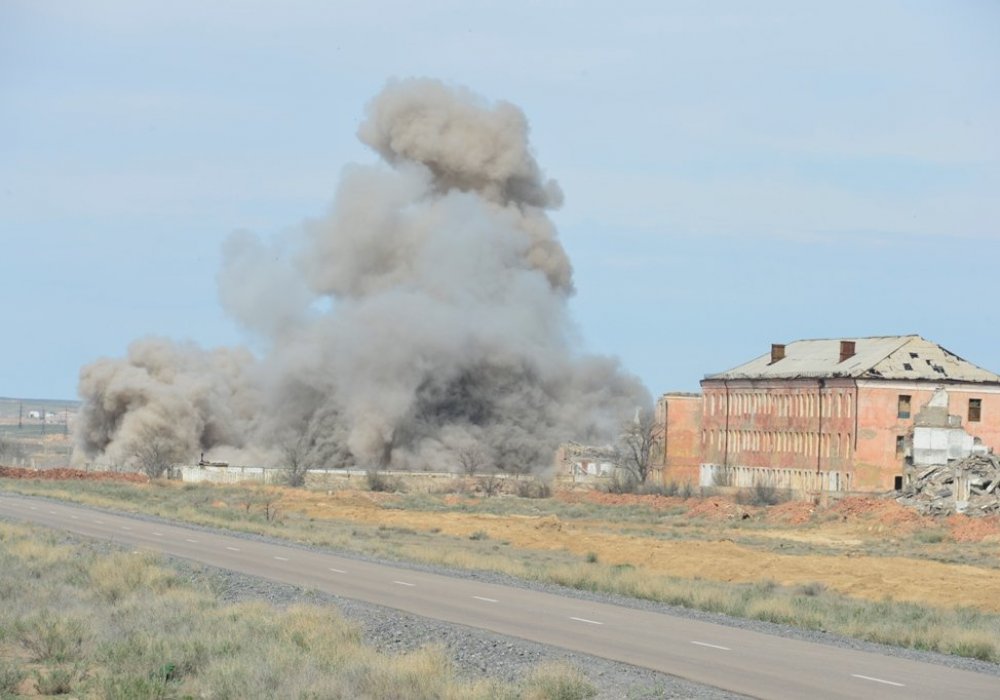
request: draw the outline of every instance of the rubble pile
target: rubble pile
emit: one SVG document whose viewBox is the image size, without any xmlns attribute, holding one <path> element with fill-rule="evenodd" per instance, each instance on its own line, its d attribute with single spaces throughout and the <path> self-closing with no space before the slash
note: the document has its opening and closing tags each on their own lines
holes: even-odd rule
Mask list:
<svg viewBox="0 0 1000 700">
<path fill-rule="evenodd" d="M 968 515 L 1000 514 L 1000 457 L 992 454 L 970 456 L 944 465 L 934 465 L 912 470 L 898 500 L 902 504 L 914 507 L 925 515 L 946 515 L 954 513 L 964 513 Z"/>
</svg>

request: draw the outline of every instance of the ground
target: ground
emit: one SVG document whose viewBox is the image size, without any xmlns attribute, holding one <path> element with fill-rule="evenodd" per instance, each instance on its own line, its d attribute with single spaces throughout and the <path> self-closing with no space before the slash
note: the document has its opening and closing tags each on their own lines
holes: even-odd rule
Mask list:
<svg viewBox="0 0 1000 700">
<path fill-rule="evenodd" d="M 395 494 L 356 490 L 322 491 L 283 488 L 280 493 L 280 511 L 303 520 L 392 529 L 399 532 L 433 533 L 465 539 L 486 539 L 519 550 L 568 554 L 611 565 L 620 564 L 679 578 L 744 583 L 771 581 L 788 587 L 820 583 L 834 592 L 872 601 L 891 599 L 947 608 L 965 606 L 989 613 L 1000 613 L 1000 518 L 970 518 L 962 515 L 940 520 L 922 516 L 890 499 L 851 497 L 821 505 L 797 500 L 769 507 L 743 505 L 728 497 L 689 498 L 606 494 L 596 491 L 557 491 L 552 499 L 485 498 L 472 493 L 439 495 Z M 61 470 L 41 474 L 63 478 L 145 480 L 135 475 L 100 475 Z M 242 508 L 233 496 L 214 497 L 211 507 L 220 511 L 236 511 Z M 15 471 L 5 470 L 0 476 L 15 476 Z"/>
</svg>

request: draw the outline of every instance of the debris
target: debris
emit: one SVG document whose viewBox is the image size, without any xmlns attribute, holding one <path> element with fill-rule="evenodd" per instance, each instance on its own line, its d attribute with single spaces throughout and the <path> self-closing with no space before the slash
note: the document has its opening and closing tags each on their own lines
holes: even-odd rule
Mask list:
<svg viewBox="0 0 1000 700">
<path fill-rule="evenodd" d="M 1000 514 L 1000 457 L 994 454 L 974 454 L 963 459 L 950 462 L 944 465 L 936 465 L 911 471 L 898 502 L 915 508 L 924 515 L 949 515 L 955 513 L 974 515 Z"/>
</svg>

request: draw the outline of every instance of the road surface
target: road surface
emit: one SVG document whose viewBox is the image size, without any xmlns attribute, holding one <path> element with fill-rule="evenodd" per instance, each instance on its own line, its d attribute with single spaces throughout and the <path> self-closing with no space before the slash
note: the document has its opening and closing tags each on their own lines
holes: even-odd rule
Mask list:
<svg viewBox="0 0 1000 700">
<path fill-rule="evenodd" d="M 1000 698 L 1000 678 L 914 660 L 796 640 L 701 621 L 525 589 L 417 571 L 314 551 L 99 511 L 75 505 L 0 493 L 0 515 L 94 538 L 112 540 L 119 543 L 392 608 L 438 620 L 470 626 L 630 664 L 760 698 L 843 698 L 888 699 Z"/>
</svg>

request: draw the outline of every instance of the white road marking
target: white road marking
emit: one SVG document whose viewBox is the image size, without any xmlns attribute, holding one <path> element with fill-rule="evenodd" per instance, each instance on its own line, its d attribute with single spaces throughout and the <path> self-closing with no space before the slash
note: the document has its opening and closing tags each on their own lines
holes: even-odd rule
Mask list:
<svg viewBox="0 0 1000 700">
<path fill-rule="evenodd" d="M 69 516 L 73 519 L 79 519 L 79 517 L 74 515 Z"/>
<path fill-rule="evenodd" d="M 276 560 L 283 561 L 288 561 L 288 558 L 279 556 L 274 556 L 275 561 Z"/>
<path fill-rule="evenodd" d="M 903 683 L 896 682 L 869 676 L 857 674 L 850 674 L 854 677 L 875 682 L 898 687 L 905 687 Z"/>
<path fill-rule="evenodd" d="M 393 581 L 393 583 L 404 586 L 408 586 L 412 587 L 416 585 L 416 584 L 408 582 L 395 580 L 397 581 Z"/>
<path fill-rule="evenodd" d="M 189 543 L 196 543 L 199 541 L 192 539 L 186 539 L 185 541 Z"/>
<path fill-rule="evenodd" d="M 494 599 L 486 597 L 477 596 L 473 596 L 473 598 L 482 601 L 487 602 L 494 603 L 498 602 L 497 599 Z"/>
<path fill-rule="evenodd" d="M 32 510 L 37 510 L 37 507 L 31 506 L 28 507 Z"/>
<path fill-rule="evenodd" d="M 346 571 L 340 569 L 334 568 L 333 568 L 328 569 L 332 572 L 344 574 L 342 573 L 346 573 Z"/>
<path fill-rule="evenodd" d="M 125 526 L 121 526 L 121 529 L 127 531 L 131 531 L 132 528 L 130 527 Z"/>
<path fill-rule="evenodd" d="M 99 524 L 104 524 L 104 521 L 97 519 L 96 518 L 94 522 L 95 522 Z"/>
<path fill-rule="evenodd" d="M 603 625 L 602 622 L 576 617 L 570 617 L 571 620 L 577 621 L 590 624 L 599 625 Z"/>
<path fill-rule="evenodd" d="M 50 514 L 56 514 L 56 511 L 52 510 L 51 510 L 46 511 Z"/>
<path fill-rule="evenodd" d="M 154 531 L 153 534 L 156 536 L 164 536 L 162 532 L 158 532 Z"/>
<path fill-rule="evenodd" d="M 723 646 L 707 643 L 695 641 L 690 642 L 695 645 L 727 651 L 731 650 L 730 648 Z"/>
<path fill-rule="evenodd" d="M 227 546 L 226 549 L 232 551 L 240 551 L 240 549 L 235 547 Z"/>
</svg>

